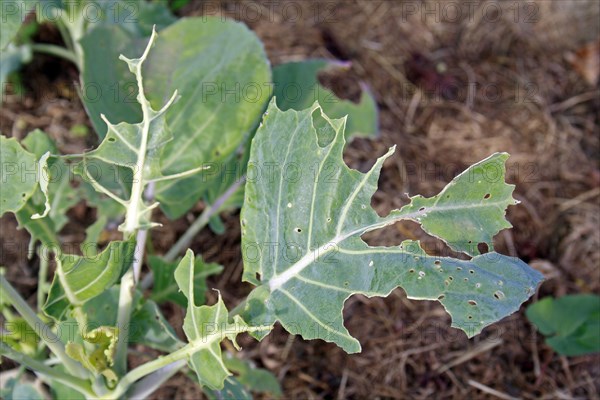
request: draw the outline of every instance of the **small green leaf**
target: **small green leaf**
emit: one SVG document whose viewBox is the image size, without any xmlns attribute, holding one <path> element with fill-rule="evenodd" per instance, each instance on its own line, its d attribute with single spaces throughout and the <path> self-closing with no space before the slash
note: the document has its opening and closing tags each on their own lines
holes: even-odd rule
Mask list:
<svg viewBox="0 0 600 400">
<path fill-rule="evenodd" d="M 84 334 L 83 338 L 87 343 L 91 344 L 93 349 L 89 350 L 81 344 L 72 342 L 68 343 L 65 347 L 66 352 L 68 356 L 79 362 L 87 369 L 97 374 L 101 374 L 106 378 L 108 387 L 113 389 L 118 379 L 114 371 L 110 368 L 114 362 L 114 355 L 118 338 L 118 328 L 103 326 L 92 330 Z"/>
<path fill-rule="evenodd" d="M 289 331 L 307 339 L 320 338 L 337 344 L 348 352 L 359 352 L 360 344 L 344 328 L 342 311 L 345 300 L 356 293 L 372 296 L 385 296 L 400 285 L 412 299 L 439 300 L 452 317 L 452 326 L 463 329 L 470 338 L 492 323 L 518 310 L 519 306 L 533 294 L 543 276 L 518 259 L 492 252 L 465 260 L 427 255 L 418 242 L 406 241 L 396 247 L 371 247 L 360 238 L 363 234 L 403 220 L 426 221 L 425 228 L 455 248 L 465 249 L 464 242 L 487 240 L 491 249 L 491 237 L 508 223 L 502 222 L 506 205 L 515 203 L 511 196 L 513 187 L 504 182 L 504 154 L 495 155 L 471 167 L 447 186 L 439 196 L 451 195 L 460 198 L 442 202 L 441 197 L 426 199 L 418 196 L 411 199 L 411 203 L 381 218 L 370 205 L 383 162 L 392 154 L 393 149 L 378 159 L 370 171 L 365 174 L 347 167 L 343 160 L 345 120 L 330 120 L 316 104 L 304 111 L 280 111 L 273 101 L 253 141 L 241 219 L 244 260 L 244 279 L 259 285 L 249 296 L 243 318 L 252 325 L 270 325 L 278 321 Z M 478 177 L 492 161 L 501 168 L 500 179 L 487 181 L 484 187 L 463 177 Z M 264 170 L 272 165 L 271 178 L 254 179 L 260 169 Z M 487 192 L 501 197 L 489 204 L 483 196 Z M 307 166 L 290 175 L 289 165 Z M 444 224 L 451 224 L 455 230 L 446 230 Z M 315 123 L 326 129 L 315 130 Z"/>
<path fill-rule="evenodd" d="M 174 262 L 168 262 L 157 256 L 148 256 L 148 263 L 154 274 L 154 283 L 151 296 L 150 298 L 160 304 L 167 301 L 171 301 L 183 307 L 187 307 L 188 303 L 187 298 L 180 290 L 175 278 L 174 272 L 181 260 Z M 194 298 L 198 304 L 204 304 L 205 300 L 206 284 L 206 278 L 211 275 L 219 274 L 223 270 L 222 266 L 215 263 L 205 263 L 201 257 L 195 258 L 193 283 L 194 291 Z"/>
<path fill-rule="evenodd" d="M 212 306 L 199 306 L 195 298 L 194 279 L 195 265 L 193 252 L 188 250 L 185 256 L 180 262 L 175 272 L 175 279 L 181 290 L 188 300 L 187 312 L 184 320 L 183 329 L 188 339 L 190 348 L 188 362 L 191 369 L 195 371 L 199 383 L 212 389 L 219 390 L 223 388 L 226 378 L 231 375 L 223 362 L 220 342 L 227 338 L 237 347 L 236 338 L 237 334 L 247 331 L 269 331 L 271 326 L 251 328 L 238 316 L 234 317 L 233 322 L 229 322 L 228 312 L 220 296 L 216 304 Z"/>
<path fill-rule="evenodd" d="M 351 101 L 338 98 L 332 91 L 322 86 L 318 80 L 318 73 L 327 69 L 343 69 L 348 68 L 349 64 L 323 59 L 313 59 L 304 61 L 287 63 L 276 66 L 273 70 L 274 94 L 278 107 L 284 111 L 291 109 L 299 111 L 310 107 L 315 101 L 319 102 L 324 112 L 332 118 L 340 118 L 348 116 L 345 133 L 347 139 L 358 136 L 365 137 L 375 137 L 379 134 L 378 123 L 378 115 L 376 102 L 369 90 L 363 85 L 359 104 Z"/>
<path fill-rule="evenodd" d="M 81 306 L 87 301 L 101 294 L 108 288 L 118 282 L 130 266 L 135 255 L 135 242 L 133 239 L 128 241 L 113 241 L 100 253 L 95 257 L 83 257 L 75 255 L 64 254 L 57 257 L 57 267 L 54 279 L 51 285 L 48 298 L 44 308 L 45 313 L 58 321 L 64 318 L 66 312 L 70 306 Z"/>
<path fill-rule="evenodd" d="M 561 355 L 576 356 L 600 352 L 600 343 L 599 339 L 600 331 L 600 296 L 592 294 L 579 294 L 577 295 L 568 295 L 557 299 L 546 297 L 528 307 L 526 313 L 528 318 L 544 336 L 547 336 L 546 343 Z"/>
<path fill-rule="evenodd" d="M 14 138 L 10 139 L 0 134 L 0 174 L 2 189 L 0 192 L 0 216 L 7 212 L 15 212 L 22 208 L 38 186 L 37 161 L 35 156 L 24 149 Z"/>
</svg>

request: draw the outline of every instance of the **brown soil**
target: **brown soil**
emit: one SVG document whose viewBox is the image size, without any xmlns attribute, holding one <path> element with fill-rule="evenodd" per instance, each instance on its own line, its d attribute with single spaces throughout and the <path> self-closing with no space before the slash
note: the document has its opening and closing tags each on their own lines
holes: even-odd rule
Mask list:
<svg viewBox="0 0 600 400">
<path fill-rule="evenodd" d="M 182 15 L 219 14 L 245 21 L 263 41 L 272 64 L 312 57 L 338 58 L 353 62 L 346 76 L 326 76 L 323 80 L 344 97 L 356 97 L 358 80 L 369 84 L 380 106 L 381 137 L 375 140 L 356 139 L 346 150 L 346 162 L 363 171 L 392 144 L 398 144 L 396 155 L 385 164 L 373 204 L 382 215 L 406 202 L 405 193 L 433 195 L 462 169 L 496 151 L 510 152 L 508 181 L 517 185 L 516 196 L 522 204 L 509 209 L 508 218 L 515 227 L 497 236 L 496 249 L 524 260 L 547 276 L 536 297 L 585 292 L 600 293 L 600 119 L 599 85 L 586 81 L 573 57 L 581 47 L 599 40 L 600 5 L 594 1 L 546 1 L 515 3 L 484 2 L 470 10 L 468 3 L 371 1 L 301 2 L 274 2 L 272 13 L 267 3 L 195 2 L 183 8 Z M 348 355 L 335 346 L 321 341 L 304 341 L 278 328 L 261 343 L 244 338 L 242 355 L 271 370 L 280 379 L 286 398 L 449 398 L 464 399 L 487 398 L 600 398 L 600 356 L 562 358 L 552 351 L 520 312 L 487 329 L 472 341 L 450 327 L 449 318 L 438 303 L 409 301 L 400 288 L 386 299 L 355 296 L 345 304 L 346 326 L 363 345 L 361 354 Z M 66 152 L 91 146 L 93 139 L 74 139 L 69 131 L 76 124 L 89 124 L 75 92 L 68 89 L 76 78 L 73 67 L 40 55 L 24 72 L 29 90 L 22 96 L 8 96 L 0 112 L 0 131 L 20 138 L 37 126 L 49 132 Z M 239 247 L 239 215 L 225 215 L 226 235 L 216 236 L 206 229 L 191 246 L 208 260 L 225 264 L 225 273 L 209 282 L 221 291 L 228 306 L 234 306 L 251 288 L 240 282 L 242 264 Z M 36 265 L 27 262 L 22 253 L 3 248 L 2 261 L 8 266 L 10 278 L 22 292 L 34 294 Z M 396 244 L 407 237 L 431 241 L 415 224 L 398 224 L 368 237 L 369 243 Z M 157 230 L 151 237 L 157 253 L 167 250 L 200 210 L 201 205 L 194 212 Z M 200 391 L 190 380 L 178 374 L 154 398 L 200 399 Z M 75 222 L 63 232 L 76 238 L 82 227 L 92 221 L 82 205 L 71 212 Z M 3 216 L 0 227 L 2 242 L 15 237 L 15 221 Z M 165 310 L 173 321 L 181 323 L 182 313 L 172 307 Z M 462 8 L 460 19 L 448 5 L 452 3 Z M 43 99 L 33 88 L 46 88 Z"/>
</svg>

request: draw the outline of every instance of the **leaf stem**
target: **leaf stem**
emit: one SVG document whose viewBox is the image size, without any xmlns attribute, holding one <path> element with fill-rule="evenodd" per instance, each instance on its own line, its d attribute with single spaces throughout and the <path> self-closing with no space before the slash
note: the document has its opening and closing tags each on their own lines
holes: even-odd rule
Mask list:
<svg viewBox="0 0 600 400">
<path fill-rule="evenodd" d="M 93 398 L 97 396 L 92 392 L 91 384 L 87 381 L 67 374 L 53 368 L 41 362 L 31 358 L 13 349 L 4 342 L 0 342 L 0 354 L 15 361 L 39 374 L 61 383 L 84 394 L 88 398 Z"/>
<path fill-rule="evenodd" d="M 32 50 L 37 52 L 52 55 L 64 59 L 73 63 L 79 68 L 79 63 L 77 57 L 75 53 L 65 48 L 58 46 L 50 44 L 39 43 L 35 43 L 31 45 Z"/>
<path fill-rule="evenodd" d="M 213 204 L 206 207 L 200 215 L 164 256 L 164 259 L 169 262 L 174 261 L 180 253 L 184 251 L 190 244 L 195 236 L 207 225 L 211 217 L 217 213 L 221 207 L 238 189 L 245 181 L 245 176 L 243 176 L 229 187 Z M 140 287 L 147 290 L 153 283 L 153 275 L 150 271 L 141 282 Z"/>
<path fill-rule="evenodd" d="M 38 276 L 37 303 L 38 310 L 42 309 L 47 291 L 48 286 L 47 279 L 49 262 L 48 258 L 50 254 L 47 252 L 43 252 L 39 254 L 40 264 Z"/>
<path fill-rule="evenodd" d="M 64 346 L 61 340 L 54 333 L 37 315 L 6 279 L 0 273 L 0 288 L 3 294 L 20 314 L 35 332 L 46 344 L 55 355 L 60 358 L 69 372 L 76 376 L 83 377 L 84 370 L 82 366 L 66 354 Z"/>
</svg>

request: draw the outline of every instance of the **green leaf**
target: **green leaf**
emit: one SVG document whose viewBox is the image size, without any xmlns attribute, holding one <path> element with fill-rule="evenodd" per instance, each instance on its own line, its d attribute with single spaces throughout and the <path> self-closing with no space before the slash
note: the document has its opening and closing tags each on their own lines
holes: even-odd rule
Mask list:
<svg viewBox="0 0 600 400">
<path fill-rule="evenodd" d="M 292 62 L 279 65 L 273 69 L 274 94 L 278 107 L 284 111 L 291 109 L 299 111 L 310 107 L 315 101 L 319 102 L 324 112 L 332 118 L 341 118 L 348 115 L 345 134 L 347 139 L 357 136 L 368 137 L 376 137 L 379 131 L 377 106 L 374 98 L 366 86 L 362 86 L 361 98 L 358 103 L 338 98 L 332 91 L 322 86 L 318 80 L 318 73 L 327 69 L 345 69 L 349 67 L 349 63 L 344 63 L 322 59 L 313 59 L 299 62 Z"/>
<path fill-rule="evenodd" d="M 547 336 L 546 343 L 561 355 L 576 356 L 600 352 L 600 343 L 598 339 L 600 332 L 600 296 L 592 294 L 579 294 L 577 295 L 568 295 L 557 299 L 546 297 L 528 307 L 526 313 L 527 317 L 543 335 Z"/>
<path fill-rule="evenodd" d="M 0 7 L 0 50 L 4 50 L 8 44 L 16 35 L 22 23 L 27 15 L 27 11 L 30 10 L 30 5 L 28 5 L 26 1 L 12 1 L 3 3 Z"/>
<path fill-rule="evenodd" d="M 269 371 L 265 369 L 258 368 L 249 361 L 237 358 L 230 354 L 223 358 L 228 369 L 236 374 L 236 379 L 250 391 L 262 393 L 268 393 L 278 397 L 282 395 L 281 387 L 276 377 Z"/>
<path fill-rule="evenodd" d="M 133 124 L 142 120 L 142 114 L 140 106 L 136 99 L 138 92 L 137 85 L 126 64 L 117 61 L 120 54 L 140 53 L 146 40 L 136 38 L 132 33 L 119 26 L 102 26 L 92 30 L 83 37 L 80 42 L 84 52 L 83 63 L 83 70 L 81 75 L 82 85 L 81 95 L 83 103 L 98 136 L 102 139 L 106 134 L 108 128 L 100 114 L 104 114 L 109 121 L 120 121 Z"/>
<path fill-rule="evenodd" d="M 253 398 L 249 391 L 246 388 L 238 379 L 232 376 L 228 376 L 224 382 L 223 388 L 219 390 L 211 390 L 203 389 L 204 394 L 208 397 L 209 400 L 223 400 L 228 399 L 243 400 L 252 400 Z"/>
<path fill-rule="evenodd" d="M 4 389 L 0 391 L 0 393 L 5 400 L 45 400 L 44 394 L 40 392 L 39 388 L 29 383 L 17 381 L 17 380 L 11 377 L 4 385 Z"/>
<path fill-rule="evenodd" d="M 79 362 L 87 369 L 97 374 L 101 374 L 106 378 L 108 387 L 113 389 L 118 379 L 116 373 L 110 368 L 114 363 L 114 356 L 116 348 L 116 343 L 118 339 L 118 328 L 103 326 L 85 333 L 82 338 L 93 346 L 91 350 L 78 343 L 70 342 L 64 347 L 68 356 Z"/>
<path fill-rule="evenodd" d="M 45 313 L 58 321 L 64 318 L 66 312 L 70 306 L 81 306 L 87 301 L 101 294 L 109 287 L 117 283 L 130 266 L 133 260 L 135 249 L 135 239 L 127 241 L 113 241 L 100 253 L 95 257 L 84 257 L 68 254 L 64 254 L 57 257 L 57 268 L 44 309 Z"/>
<path fill-rule="evenodd" d="M 34 356 L 37 352 L 38 344 L 40 339 L 29 325 L 24 319 L 19 317 L 3 323 L 2 340 L 14 349 L 26 355 Z"/>
<path fill-rule="evenodd" d="M 190 368 L 195 371 L 199 383 L 212 389 L 219 390 L 223 388 L 225 379 L 231 375 L 223 362 L 220 342 L 227 337 L 237 348 L 236 335 L 242 332 L 255 330 L 268 331 L 271 327 L 261 327 L 251 328 L 238 316 L 234 317 L 233 322 L 229 322 L 228 312 L 220 296 L 216 304 L 212 306 L 199 306 L 195 298 L 194 279 L 195 265 L 193 252 L 189 249 L 175 271 L 175 279 L 181 290 L 188 300 L 188 304 L 183 326 L 184 331 L 189 342 L 188 361 Z"/>
<path fill-rule="evenodd" d="M 39 172 L 46 185 L 46 193 L 43 193 L 41 186 L 28 201 L 16 214 L 20 227 L 24 227 L 30 234 L 32 244 L 39 240 L 46 246 L 50 248 L 59 248 L 60 241 L 57 234 L 68 221 L 66 214 L 69 209 L 76 204 L 79 198 L 77 192 L 70 184 L 70 178 L 68 168 L 64 161 L 56 157 L 50 157 Z M 36 157 L 41 158 L 48 154 L 59 154 L 55 144 L 47 134 L 40 130 L 34 130 L 25 137 L 22 142 L 26 149 L 34 153 Z M 42 218 L 33 218 L 44 213 L 48 214 Z"/>
<path fill-rule="evenodd" d="M 136 291 L 133 301 L 133 311 L 129 325 L 120 329 L 129 329 L 129 342 L 141 344 L 165 352 L 173 352 L 184 344 L 177 336 L 174 330 L 165 319 L 157 305 L 152 300 L 145 300 L 140 292 Z M 83 305 L 82 310 L 87 319 L 88 327 L 116 326 L 117 322 L 119 294 L 119 286 L 114 286 L 100 295 L 88 301 Z"/>
<path fill-rule="evenodd" d="M 0 50 L 0 94 L 3 94 L 8 82 L 10 74 L 19 70 L 23 64 L 30 62 L 32 58 L 32 51 L 31 46 L 26 44 L 18 46 L 9 43 L 5 50 Z M 0 97 L 0 105 L 3 99 Z"/>
<path fill-rule="evenodd" d="M 9 139 L 0 134 L 0 173 L 2 188 L 0 192 L 0 216 L 7 212 L 15 212 L 22 208 L 38 186 L 38 171 L 36 157 L 24 149 L 13 137 Z"/>
<path fill-rule="evenodd" d="M 49 384 L 54 399 L 82 400 L 85 400 L 85 396 L 73 389 L 55 380 L 51 380 Z M 54 367 L 62 372 L 67 373 L 66 369 L 61 365 Z"/>
<path fill-rule="evenodd" d="M 150 57 L 145 73 L 149 99 L 154 104 L 158 104 L 175 89 L 181 94 L 181 100 L 168 110 L 166 120 L 174 135 L 174 140 L 166 144 L 162 166 L 165 174 L 176 174 L 207 165 L 213 167 L 204 173 L 198 174 L 186 179 L 157 183 L 156 196 L 162 208 L 171 219 L 181 216 L 199 200 L 212 182 L 221 163 L 228 160 L 255 128 L 270 96 L 270 67 L 263 47 L 257 36 L 241 23 L 210 17 L 183 19 L 163 30 Z"/>
<path fill-rule="evenodd" d="M 165 175 L 177 176 L 177 179 L 162 180 L 156 184 L 156 197 L 169 218 L 181 216 L 201 198 L 212 183 L 216 184 L 222 161 L 229 160 L 234 152 L 254 130 L 270 95 L 270 68 L 262 45 L 256 36 L 243 25 L 236 22 L 204 17 L 183 19 L 161 31 L 153 50 L 144 66 L 145 93 L 153 105 L 160 104 L 177 89 L 182 98 L 166 112 L 166 121 L 174 135 L 173 139 L 160 148 L 164 150 L 159 167 Z M 115 57 L 121 53 L 131 54 L 141 49 L 140 39 L 119 27 L 97 27 L 81 40 L 84 51 L 84 103 L 99 135 L 103 138 L 106 125 L 99 116 L 102 111 L 108 121 L 124 121 L 131 124 L 141 120 L 142 116 L 134 98 L 138 92 L 135 81 L 122 66 L 114 63 Z M 212 168 L 201 172 L 207 166 Z M 199 171 L 195 175 L 189 171 Z M 167 63 L 163 60 L 175 60 Z"/>
<path fill-rule="evenodd" d="M 183 307 L 187 307 L 188 303 L 187 298 L 180 290 L 175 278 L 174 271 L 181 261 L 172 262 L 168 262 L 157 256 L 148 256 L 148 263 L 154 275 L 154 284 L 150 298 L 160 304 L 167 301 L 173 302 Z M 207 276 L 218 274 L 223 270 L 222 266 L 215 263 L 205 263 L 201 257 L 195 259 L 193 276 L 194 298 L 198 304 L 204 304 L 205 300 L 205 293 L 207 289 L 206 280 Z"/>
<path fill-rule="evenodd" d="M 173 93 L 170 99 L 158 112 L 152 108 L 144 92 L 142 73 L 142 68 L 157 35 L 154 31 L 144 52 L 140 58 L 129 59 L 121 54 L 120 59 L 126 62 L 131 73 L 135 75 L 138 85 L 138 92 L 137 99 L 142 108 L 143 118 L 141 122 L 134 124 L 123 122 L 115 125 L 102 116 L 108 127 L 108 133 L 97 149 L 84 154 L 84 174 L 97 191 L 104 193 L 127 208 L 125 222 L 118 228 L 129 234 L 139 229 L 147 229 L 157 224 L 150 221 L 151 211 L 158 203 L 147 205 L 143 199 L 143 193 L 147 184 L 165 179 L 175 178 L 164 176 L 161 171 L 161 158 L 164 147 L 173 138 L 165 122 L 165 112 L 177 98 L 177 90 Z M 103 163 L 118 167 L 128 168 L 132 170 L 131 192 L 128 200 L 119 197 L 100 181 L 94 178 L 90 172 L 90 162 Z M 194 170 L 186 170 L 183 174 L 192 174 L 200 171 Z"/>
<path fill-rule="evenodd" d="M 342 158 L 344 144 L 344 120 L 330 120 L 316 104 L 304 111 L 282 111 L 272 102 L 253 142 L 246 187 L 246 195 L 241 217 L 244 261 L 244 279 L 259 285 L 250 295 L 243 316 L 248 323 L 266 325 L 279 321 L 289 331 L 307 339 L 320 338 L 337 344 L 348 352 L 359 352 L 360 344 L 344 328 L 342 311 L 345 300 L 356 293 L 372 296 L 385 296 L 400 285 L 412 299 L 439 300 L 452 317 L 452 326 L 463 329 L 470 338 L 492 323 L 518 310 L 520 304 L 533 294 L 543 277 L 520 260 L 492 252 L 465 260 L 427 255 L 418 242 L 406 241 L 395 247 L 371 247 L 360 238 L 363 234 L 405 219 L 428 222 L 423 227 L 456 248 L 463 249 L 462 243 L 491 238 L 502 225 L 506 204 L 512 204 L 512 186 L 505 184 L 503 163 L 501 178 L 483 183 L 465 181 L 462 177 L 477 176 L 491 164 L 497 165 L 507 158 L 505 154 L 497 154 L 475 165 L 456 178 L 442 193 L 462 194 L 451 205 L 416 196 L 410 204 L 381 218 L 370 205 L 383 162 L 392 154 L 393 149 L 378 159 L 370 171 L 365 174 L 347 167 Z M 259 168 L 264 173 L 267 166 L 274 166 L 271 175 L 258 177 Z M 482 194 L 498 193 L 501 198 L 487 201 Z M 442 223 L 451 223 L 458 230 L 449 232 L 441 227 Z M 316 122 L 327 128 L 316 132 Z M 470 229 L 472 224 L 480 230 Z"/>
</svg>

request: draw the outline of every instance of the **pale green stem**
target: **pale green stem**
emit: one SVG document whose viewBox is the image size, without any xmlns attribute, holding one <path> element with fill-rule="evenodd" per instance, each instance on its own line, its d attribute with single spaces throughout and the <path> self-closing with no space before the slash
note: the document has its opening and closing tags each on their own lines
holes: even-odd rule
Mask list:
<svg viewBox="0 0 600 400">
<path fill-rule="evenodd" d="M 122 396 L 136 382 L 144 377 L 169 365 L 176 363 L 181 360 L 186 360 L 198 351 L 209 348 L 215 341 L 219 341 L 226 336 L 224 331 L 205 338 L 188 344 L 176 351 L 165 356 L 160 357 L 152 361 L 146 363 L 132 370 L 121 379 L 113 391 L 102 397 L 102 399 L 113 399 Z M 256 327 L 245 327 L 236 333 L 270 330 L 272 327 L 261 326 Z M 176 368 L 184 367 L 184 363 L 177 363 Z"/>
<path fill-rule="evenodd" d="M 47 279 L 49 260 L 48 261 L 49 254 L 43 252 L 39 255 L 40 263 L 38 278 L 37 301 L 38 310 L 42 309 L 47 291 L 48 286 Z"/>
<path fill-rule="evenodd" d="M 96 397 L 92 390 L 91 385 L 88 381 L 69 375 L 50 367 L 39 361 L 33 359 L 13 349 L 4 342 L 0 342 L 0 354 L 15 361 L 37 373 L 51 379 L 59 382 L 83 394 L 88 398 L 92 398 Z"/>
<path fill-rule="evenodd" d="M 169 262 L 174 261 L 190 244 L 194 238 L 209 222 L 211 217 L 217 213 L 221 207 L 238 189 L 245 181 L 245 176 L 233 183 L 212 205 L 206 207 L 200 215 L 187 230 L 170 249 L 165 255 L 164 259 Z M 153 273 L 150 271 L 144 278 L 140 285 L 144 289 L 149 288 L 153 283 Z"/>
<path fill-rule="evenodd" d="M 62 342 L 52 331 L 37 315 L 6 279 L 3 275 L 0 275 L 0 289 L 12 305 L 21 315 L 34 331 L 46 344 L 55 355 L 60 358 L 63 363 L 70 373 L 76 376 L 84 377 L 84 368 L 78 363 L 66 354 L 64 346 Z"/>
<path fill-rule="evenodd" d="M 75 64 L 75 66 L 79 67 L 77 55 L 73 52 L 65 48 L 56 45 L 39 43 L 35 43 L 31 45 L 32 50 L 36 52 L 52 55 L 66 60 L 71 62 Z"/>
</svg>

